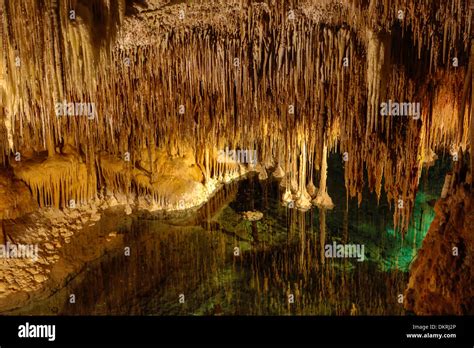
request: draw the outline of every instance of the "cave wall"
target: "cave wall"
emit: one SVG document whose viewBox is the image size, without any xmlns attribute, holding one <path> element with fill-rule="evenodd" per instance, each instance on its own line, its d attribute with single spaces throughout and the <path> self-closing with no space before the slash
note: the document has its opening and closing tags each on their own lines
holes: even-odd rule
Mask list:
<svg viewBox="0 0 474 348">
<path fill-rule="evenodd" d="M 432 223 L 414 262 L 411 266 L 409 283 L 405 293 L 404 308 L 419 315 L 465 315 L 474 313 L 474 236 L 472 228 L 474 221 L 474 195 L 469 185 L 460 185 L 447 197 L 438 201 L 435 206 L 436 216 Z"/>
</svg>

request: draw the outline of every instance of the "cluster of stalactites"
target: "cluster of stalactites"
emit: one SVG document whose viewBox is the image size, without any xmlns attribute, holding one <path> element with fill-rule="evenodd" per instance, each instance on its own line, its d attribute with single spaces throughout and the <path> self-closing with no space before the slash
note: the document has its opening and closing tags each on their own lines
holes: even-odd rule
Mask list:
<svg viewBox="0 0 474 348">
<path fill-rule="evenodd" d="M 16 152 L 25 145 L 38 151 L 48 150 L 50 156 L 54 154 L 56 145 L 64 138 L 64 122 L 56 116 L 55 107 L 58 102 L 79 100 L 93 102 L 99 97 L 96 93 L 100 68 L 110 63 L 110 53 L 119 24 L 123 21 L 125 1 L 121 0 L 113 4 L 108 1 L 99 0 L 89 1 L 74 0 L 60 1 L 31 1 L 18 2 L 0 1 L 0 43 L 1 49 L 0 83 L 2 131 L 6 135 L 7 141 L 2 138 L 2 155 L 9 151 Z"/>
<path fill-rule="evenodd" d="M 218 162 L 216 152 L 227 148 L 254 151 L 265 168 L 282 167 L 290 182 L 296 181 L 295 193 L 301 197 L 316 179 L 313 172 L 323 166 L 326 152 L 337 151 L 347 154 L 345 164 L 345 180 L 348 196 L 361 198 L 366 179 L 369 186 L 380 198 L 383 178 L 388 198 L 395 206 L 395 223 L 405 229 L 410 215 L 425 149 L 466 145 L 467 132 L 456 131 L 462 123 L 467 130 L 468 114 L 460 121 L 457 116 L 459 81 L 449 76 L 463 77 L 467 60 L 465 16 L 467 1 L 448 1 L 436 7 L 425 1 L 376 1 L 351 3 L 352 16 L 344 16 L 349 9 L 341 5 L 341 16 L 328 15 L 328 23 L 310 17 L 316 11 L 306 2 L 276 2 L 265 11 L 252 11 L 252 3 L 241 4 L 246 10 L 231 32 L 218 25 L 170 28 L 159 35 L 153 44 L 109 51 L 117 25 L 122 21 L 124 1 L 116 8 L 106 1 L 84 2 L 39 2 L 31 0 L 21 4 L 1 2 L 3 55 L 1 68 L 2 118 L 0 149 L 3 155 L 47 150 L 52 157 L 65 143 L 74 146 L 88 163 L 94 163 L 98 153 L 104 151 L 117 158 L 130 157 L 131 167 L 142 159 L 144 147 L 166 148 L 171 155 L 183 153 L 190 145 L 206 179 L 223 177 L 236 168 Z M 388 100 L 421 103 L 421 119 L 380 117 L 380 103 Z M 56 117 L 54 104 L 58 101 L 94 103 L 96 117 Z M 104 170 L 107 185 L 130 190 L 130 184 Z M 399 54 L 391 45 L 405 43 L 409 54 Z M 421 78 L 415 71 L 428 65 L 431 73 Z M 454 69 L 449 63 L 454 56 L 458 57 L 459 68 Z M 289 18 L 289 9 L 295 9 L 296 18 Z M 75 9 L 75 19 L 70 18 L 70 9 Z M 399 18 L 399 9 L 403 9 L 403 19 Z M 439 24 L 443 33 L 434 30 Z M 105 43 L 97 37 L 108 38 Z M 398 209 L 400 199 L 405 203 Z"/>
</svg>

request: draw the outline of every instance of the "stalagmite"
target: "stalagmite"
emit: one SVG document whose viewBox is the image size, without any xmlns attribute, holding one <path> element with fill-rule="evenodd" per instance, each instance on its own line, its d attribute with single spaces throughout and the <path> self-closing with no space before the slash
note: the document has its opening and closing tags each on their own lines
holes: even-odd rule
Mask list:
<svg viewBox="0 0 474 348">
<path fill-rule="evenodd" d="M 310 181 L 307 186 L 306 189 L 311 198 L 315 198 L 316 194 L 317 194 L 317 189 L 314 184 L 313 181 Z"/>
<path fill-rule="evenodd" d="M 423 158 L 423 165 L 428 167 L 433 165 L 434 163 L 438 158 L 438 157 L 434 151 L 430 148 L 426 151 L 426 152 Z"/>
<path fill-rule="evenodd" d="M 278 164 L 276 168 L 273 172 L 272 174 L 274 178 L 280 179 L 284 177 L 285 175 L 285 173 L 282 168 L 280 164 Z"/>
<path fill-rule="evenodd" d="M 320 173 L 320 183 L 318 192 L 317 197 L 313 199 L 312 203 L 322 209 L 333 209 L 334 205 L 331 198 L 327 192 L 326 182 L 327 180 L 327 147 L 324 143 L 322 154 L 322 161 Z"/>
<path fill-rule="evenodd" d="M 311 206 L 311 197 L 306 190 L 306 166 L 307 160 L 306 149 L 306 145 L 303 141 L 301 148 L 300 163 L 300 168 L 299 172 L 300 176 L 298 194 L 297 192 L 296 206 L 301 209 L 309 209 Z"/>
<path fill-rule="evenodd" d="M 264 166 L 262 166 L 259 162 L 256 166 L 256 169 L 255 169 L 258 174 L 259 181 L 260 180 L 264 180 L 268 179 L 268 175 L 266 170 Z"/>
</svg>

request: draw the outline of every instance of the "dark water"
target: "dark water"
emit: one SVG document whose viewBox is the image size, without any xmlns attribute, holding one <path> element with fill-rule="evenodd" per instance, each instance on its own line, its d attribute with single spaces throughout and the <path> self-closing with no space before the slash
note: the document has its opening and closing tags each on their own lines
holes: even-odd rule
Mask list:
<svg viewBox="0 0 474 348">
<path fill-rule="evenodd" d="M 378 205 L 375 195 L 366 191 L 360 208 L 354 199 L 347 203 L 340 157 L 333 156 L 329 162 L 328 191 L 336 206 L 332 212 L 314 209 L 305 213 L 282 206 L 279 200 L 282 192 L 277 181 L 259 182 L 254 176 L 226 186 L 209 203 L 197 212 L 180 216 L 166 217 L 140 213 L 130 217 L 113 214 L 105 215 L 97 225 L 64 250 L 66 260 L 77 263 L 78 256 L 87 253 L 87 243 L 92 244 L 98 239 L 113 239 L 108 248 L 76 268 L 67 276 L 66 283 L 45 298 L 33 300 L 15 314 L 172 315 L 402 315 L 404 311 L 399 300 L 407 284 L 409 266 L 416 254 L 434 216 L 432 201 L 438 197 L 449 163 L 442 161 L 422 175 L 411 226 L 404 239 L 392 229 L 392 214 L 383 196 Z M 365 248 L 365 259 L 362 263 L 353 258 L 328 258 L 324 256 L 324 246 L 333 242 L 345 244 L 363 244 Z M 241 217 L 242 212 L 255 209 L 263 212 L 264 218 L 253 225 Z M 117 238 L 107 238 L 111 231 L 117 232 Z M 125 256 L 124 247 L 130 247 L 130 256 Z M 75 303 L 69 303 L 71 293 L 75 295 Z"/>
</svg>

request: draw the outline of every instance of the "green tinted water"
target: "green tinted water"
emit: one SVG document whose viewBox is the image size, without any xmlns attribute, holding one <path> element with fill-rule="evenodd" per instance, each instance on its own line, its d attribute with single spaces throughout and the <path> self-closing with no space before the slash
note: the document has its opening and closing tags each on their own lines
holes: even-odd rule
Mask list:
<svg viewBox="0 0 474 348">
<path fill-rule="evenodd" d="M 422 176 L 410 228 L 404 238 L 393 231 L 393 217 L 384 196 L 378 205 L 375 195 L 366 191 L 360 208 L 354 199 L 347 203 L 340 157 L 333 156 L 329 162 L 328 191 L 336 206 L 331 212 L 315 208 L 307 212 L 301 212 L 281 205 L 280 198 L 283 192 L 276 180 L 260 182 L 254 176 L 226 186 L 205 206 L 195 213 L 177 217 L 167 217 L 142 214 L 126 217 L 122 215 L 104 216 L 96 228 L 105 236 L 113 229 L 117 230 L 118 236 L 113 247 L 104 252 L 102 256 L 84 265 L 79 272 L 70 275 L 67 284 L 47 299 L 34 302 L 22 309 L 20 313 L 45 314 L 228 315 L 394 315 L 405 314 L 400 299 L 407 282 L 409 266 L 416 254 L 434 216 L 433 201 L 439 196 L 444 177 L 449 165 L 448 161 L 438 161 L 436 166 Z M 360 262 L 355 258 L 325 258 L 325 244 L 339 243 L 364 245 L 364 261 Z M 251 222 L 243 220 L 241 212 L 258 209 L 265 216 L 253 226 Z M 75 294 L 76 303 L 72 304 L 68 301 L 70 294 Z M 130 247 L 130 256 L 124 256 L 124 247 Z M 68 253 L 80 252 L 78 248 L 72 248 Z"/>
</svg>

